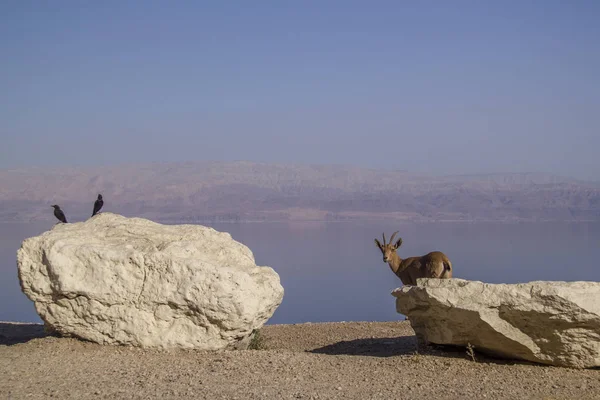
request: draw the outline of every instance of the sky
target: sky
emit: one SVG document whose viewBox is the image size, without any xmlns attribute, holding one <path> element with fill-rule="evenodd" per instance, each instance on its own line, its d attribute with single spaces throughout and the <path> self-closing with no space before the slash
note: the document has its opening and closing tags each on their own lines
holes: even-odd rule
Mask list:
<svg viewBox="0 0 600 400">
<path fill-rule="evenodd" d="M 104 165 L 205 160 L 243 160 L 280 163 L 344 164 L 436 174 L 511 172 L 546 172 L 600 181 L 600 2 L 592 0 L 446 1 L 355 1 L 351 0 L 257 1 L 55 1 L 7 0 L 0 2 L 0 168 Z"/>
</svg>

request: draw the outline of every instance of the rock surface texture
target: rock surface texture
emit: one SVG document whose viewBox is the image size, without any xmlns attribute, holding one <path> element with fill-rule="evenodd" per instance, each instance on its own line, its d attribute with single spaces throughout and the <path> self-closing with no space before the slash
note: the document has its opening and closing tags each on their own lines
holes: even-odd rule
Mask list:
<svg viewBox="0 0 600 400">
<path fill-rule="evenodd" d="M 465 346 L 469 343 L 478 351 L 498 356 L 560 366 L 583 368 L 600 366 L 600 282 L 571 282 L 537 281 L 521 284 L 493 284 L 457 279 L 446 280 L 434 279 L 420 279 L 416 286 L 407 286 L 394 290 L 397 312 L 407 315 L 420 341 L 432 343 Z"/>
<path fill-rule="evenodd" d="M 173 347 L 211 350 L 247 347 L 254 330 L 260 328 L 272 315 L 281 302 L 284 292 L 277 273 L 269 267 L 257 267 L 250 248 L 233 240 L 229 234 L 199 225 L 163 225 L 139 218 L 129 218 L 109 213 L 102 213 L 84 222 L 55 225 L 52 230 L 24 241 L 16 254 L 22 291 L 35 303 L 36 310 L 49 328 L 61 334 L 74 336 L 98 343 L 168 348 Z"/>
</svg>

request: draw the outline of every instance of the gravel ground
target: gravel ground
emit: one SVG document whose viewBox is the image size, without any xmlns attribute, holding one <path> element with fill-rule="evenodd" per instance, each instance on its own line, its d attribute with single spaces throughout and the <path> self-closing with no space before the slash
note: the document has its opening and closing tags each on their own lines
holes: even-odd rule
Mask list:
<svg viewBox="0 0 600 400">
<path fill-rule="evenodd" d="M 464 349 L 430 348 L 417 350 L 414 334 L 408 322 L 350 322 L 265 326 L 261 331 L 260 350 L 210 352 L 182 350 L 152 350 L 124 347 L 104 346 L 66 338 L 45 337 L 40 325 L 0 324 L 0 399 L 105 399 L 193 398 L 198 399 L 419 399 L 600 399 L 600 370 L 577 370 L 490 359 L 476 353 L 476 362 L 470 359 Z"/>
</svg>

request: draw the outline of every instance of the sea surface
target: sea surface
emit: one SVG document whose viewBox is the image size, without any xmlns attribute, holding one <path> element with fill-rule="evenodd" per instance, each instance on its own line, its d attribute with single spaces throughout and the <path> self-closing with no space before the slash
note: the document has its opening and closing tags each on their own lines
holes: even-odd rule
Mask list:
<svg viewBox="0 0 600 400">
<path fill-rule="evenodd" d="M 389 292 L 403 285 L 384 262 L 374 242 L 385 231 L 388 239 L 393 231 L 399 230 L 404 242 L 398 253 L 403 257 L 421 255 L 434 250 L 444 251 L 452 261 L 455 277 L 494 283 L 513 283 L 537 280 L 583 280 L 600 281 L 600 223 L 428 223 L 416 224 L 376 222 L 292 222 L 288 223 L 222 223 L 206 224 L 220 231 L 229 231 L 234 239 L 245 244 L 253 251 L 258 265 L 272 267 L 278 272 L 285 290 L 284 300 L 268 324 L 337 321 L 378 321 L 401 320 L 405 317 L 396 312 L 394 298 Z M 0 223 L 0 321 L 41 322 L 32 303 L 21 291 L 17 276 L 16 253 L 23 239 L 40 234 L 53 226 L 54 222 L 35 223 Z"/>
</svg>

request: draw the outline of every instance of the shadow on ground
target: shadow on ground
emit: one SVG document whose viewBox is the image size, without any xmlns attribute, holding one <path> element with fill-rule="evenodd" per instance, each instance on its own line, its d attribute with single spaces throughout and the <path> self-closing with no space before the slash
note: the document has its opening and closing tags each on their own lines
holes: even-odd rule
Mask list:
<svg viewBox="0 0 600 400">
<path fill-rule="evenodd" d="M 356 340 L 343 341 L 308 351 L 317 354 L 340 355 L 357 355 L 364 356 L 387 357 L 414 354 L 417 350 L 417 341 L 415 336 L 399 336 L 401 337 L 389 338 L 355 339 Z"/>
<path fill-rule="evenodd" d="M 426 346 L 418 347 L 416 336 L 399 336 L 401 337 L 389 338 L 355 339 L 356 340 L 343 341 L 308 351 L 311 353 L 333 355 L 350 355 L 357 356 L 390 357 L 406 355 L 427 355 L 448 358 L 456 358 L 470 360 L 477 362 L 489 363 L 505 365 L 522 364 L 544 366 L 523 360 L 508 359 L 474 351 L 473 355 L 474 359 L 470 356 L 464 347 L 448 345 L 442 345 L 430 344 Z"/>
<path fill-rule="evenodd" d="M 46 337 L 50 335 L 45 330 L 43 324 L 24 324 L 14 323 L 0 322 L 0 345 L 11 345 L 28 342 L 33 339 Z"/>
</svg>

